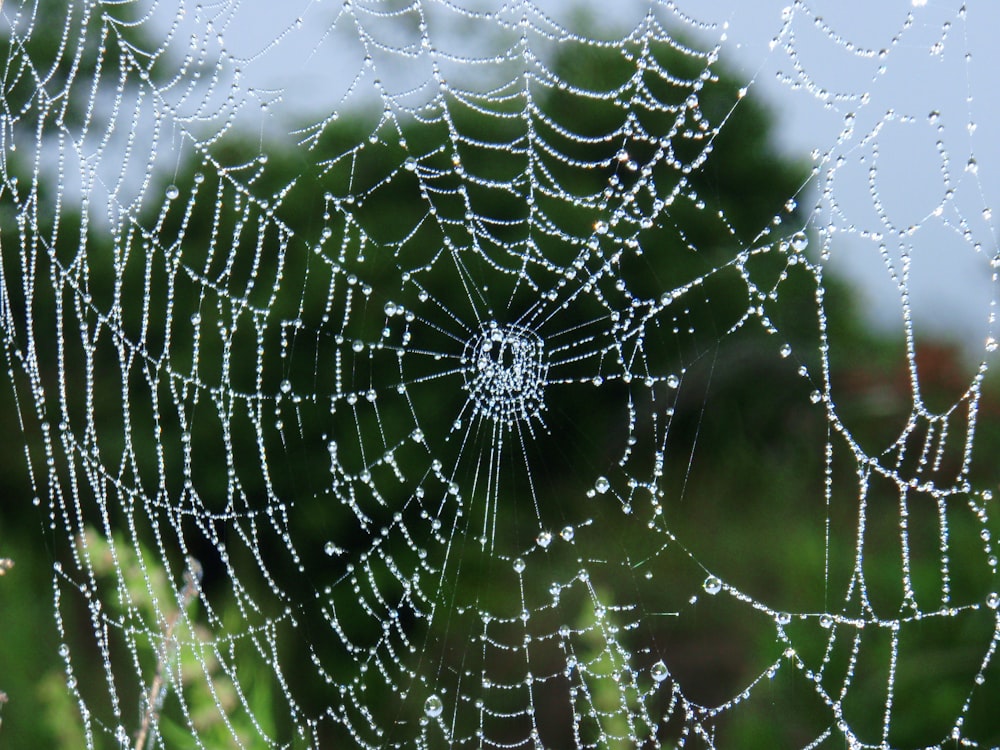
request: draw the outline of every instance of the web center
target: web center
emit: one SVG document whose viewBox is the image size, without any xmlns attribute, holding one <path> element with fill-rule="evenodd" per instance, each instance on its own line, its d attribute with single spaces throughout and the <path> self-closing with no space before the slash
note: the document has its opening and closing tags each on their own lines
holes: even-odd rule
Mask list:
<svg viewBox="0 0 1000 750">
<path fill-rule="evenodd" d="M 465 384 L 474 413 L 490 419 L 509 428 L 519 421 L 526 421 L 538 416 L 543 407 L 543 393 L 547 372 L 542 339 L 534 331 L 519 325 L 501 325 L 491 320 L 474 336 L 466 342 L 463 357 Z"/>
</svg>

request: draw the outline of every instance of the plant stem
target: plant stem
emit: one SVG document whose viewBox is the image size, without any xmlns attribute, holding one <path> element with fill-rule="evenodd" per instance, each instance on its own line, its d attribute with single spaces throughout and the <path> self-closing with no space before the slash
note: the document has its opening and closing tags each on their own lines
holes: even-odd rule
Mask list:
<svg viewBox="0 0 1000 750">
<path fill-rule="evenodd" d="M 155 675 L 150 688 L 146 707 L 140 728 L 136 735 L 135 750 L 146 750 L 152 746 L 155 734 L 149 733 L 158 721 L 160 709 L 166 693 L 168 679 L 167 670 L 172 651 L 174 631 L 181 614 L 198 594 L 202 571 L 200 563 L 194 557 L 187 557 L 188 567 L 183 576 L 184 584 L 179 593 L 180 607 L 167 616 L 164 632 L 164 644 L 159 656 Z"/>
</svg>

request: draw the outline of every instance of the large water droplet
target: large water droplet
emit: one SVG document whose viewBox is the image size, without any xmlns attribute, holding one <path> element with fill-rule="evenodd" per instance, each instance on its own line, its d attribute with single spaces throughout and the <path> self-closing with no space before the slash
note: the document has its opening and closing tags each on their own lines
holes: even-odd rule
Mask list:
<svg viewBox="0 0 1000 750">
<path fill-rule="evenodd" d="M 658 682 L 662 682 L 669 676 L 669 671 L 664 662 L 660 660 L 651 667 L 650 673 L 654 681 Z"/>
<path fill-rule="evenodd" d="M 723 583 L 718 577 L 711 575 L 706 578 L 703 584 L 703 587 L 706 592 L 711 595 L 716 595 L 721 591 Z"/>
<path fill-rule="evenodd" d="M 996 592 L 991 592 L 987 597 L 986 602 L 988 607 L 992 609 L 997 609 L 1000 605 L 1000 595 Z"/>
<path fill-rule="evenodd" d="M 790 242 L 792 249 L 798 252 L 802 252 L 807 248 L 809 243 L 808 238 L 803 232 L 796 232 L 791 238 Z"/>
<path fill-rule="evenodd" d="M 179 189 L 174 185 L 169 185 L 166 189 L 166 197 L 170 200 L 176 199 L 179 195 Z"/>
<path fill-rule="evenodd" d="M 552 538 L 552 534 L 548 531 L 541 531 L 536 538 L 536 542 L 539 546 L 543 548 L 547 548 L 551 544 Z"/>
<path fill-rule="evenodd" d="M 435 718 L 440 716 L 443 713 L 444 707 L 442 700 L 436 695 L 431 695 L 426 700 L 424 706 L 424 711 L 427 716 L 431 718 Z"/>
<path fill-rule="evenodd" d="M 595 482 L 595 489 L 598 493 L 603 494 L 607 493 L 610 487 L 610 483 L 608 479 L 603 476 L 599 476 Z"/>
</svg>

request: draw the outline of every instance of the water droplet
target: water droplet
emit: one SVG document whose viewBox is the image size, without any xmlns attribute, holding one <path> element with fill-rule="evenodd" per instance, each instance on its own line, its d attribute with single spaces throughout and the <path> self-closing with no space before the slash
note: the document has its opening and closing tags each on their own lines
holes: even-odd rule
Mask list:
<svg viewBox="0 0 1000 750">
<path fill-rule="evenodd" d="M 823 400 L 823 394 L 818 390 L 814 390 L 810 395 L 810 400 L 812 404 L 817 404 Z"/>
<path fill-rule="evenodd" d="M 520 573 L 524 571 L 525 567 L 525 563 L 523 559 L 518 558 L 513 561 L 513 568 L 515 572 Z"/>
<path fill-rule="evenodd" d="M 675 374 L 670 374 L 666 380 L 667 385 L 672 389 L 675 389 L 679 387 L 680 381 L 679 377 Z"/>
<path fill-rule="evenodd" d="M 664 662 L 660 660 L 651 667 L 650 673 L 654 681 L 658 683 L 663 682 L 669 676 L 669 671 Z"/>
<path fill-rule="evenodd" d="M 341 551 L 332 541 L 328 541 L 324 546 L 324 550 L 325 554 L 329 556 L 333 556 L 337 554 Z"/>
<path fill-rule="evenodd" d="M 436 695 L 431 695 L 426 700 L 424 706 L 424 711 L 427 716 L 431 718 L 435 718 L 440 716 L 443 713 L 444 707 L 442 700 Z"/>
<path fill-rule="evenodd" d="M 566 526 L 561 530 L 560 535 L 562 539 L 568 542 L 572 541 L 576 532 L 572 526 Z"/>
<path fill-rule="evenodd" d="M 539 546 L 543 548 L 547 548 L 551 544 L 552 538 L 552 534 L 547 531 L 541 531 L 536 538 L 536 542 Z"/>
<path fill-rule="evenodd" d="M 785 612 L 781 612 L 776 615 L 775 619 L 778 624 L 783 626 L 788 625 L 791 621 L 791 615 Z"/>
<path fill-rule="evenodd" d="M 832 626 L 833 622 L 833 618 L 828 614 L 822 614 L 819 619 L 819 624 L 824 628 L 828 629 Z"/>
<path fill-rule="evenodd" d="M 171 184 L 166 189 L 166 197 L 170 200 L 176 199 L 179 195 L 179 190 L 176 186 Z"/>
<path fill-rule="evenodd" d="M 789 344 L 785 343 L 780 347 L 779 353 L 782 358 L 787 358 L 792 352 L 792 348 Z"/>
<path fill-rule="evenodd" d="M 991 592 L 987 597 L 986 602 L 987 606 L 992 609 L 997 609 L 1000 605 L 1000 595 L 996 592 Z"/>
<path fill-rule="evenodd" d="M 398 310 L 397 306 L 394 302 L 390 301 L 385 303 L 384 308 L 385 315 L 388 317 L 391 317 L 397 314 Z"/>
<path fill-rule="evenodd" d="M 998 343 L 996 339 L 991 336 L 986 339 L 985 347 L 988 352 L 993 352 L 997 351 L 998 347 Z"/>
<path fill-rule="evenodd" d="M 292 388 L 292 386 L 289 380 L 286 379 L 281 381 L 280 388 L 281 392 L 286 394 L 290 392 Z"/>
<path fill-rule="evenodd" d="M 722 590 L 722 582 L 718 577 L 711 575 L 706 578 L 703 584 L 703 587 L 706 592 L 711 595 L 716 595 Z"/>
<path fill-rule="evenodd" d="M 410 436 L 413 441 L 419 443 L 423 441 L 424 435 L 422 431 L 419 428 L 412 431 Z"/>
<path fill-rule="evenodd" d="M 600 476 L 596 479 L 594 487 L 597 492 L 601 494 L 605 494 L 610 488 L 610 483 L 608 479 L 604 476 Z"/>
<path fill-rule="evenodd" d="M 809 243 L 808 238 L 803 232 L 798 232 L 792 235 L 790 243 L 793 250 L 797 252 L 802 252 L 807 248 Z"/>
</svg>

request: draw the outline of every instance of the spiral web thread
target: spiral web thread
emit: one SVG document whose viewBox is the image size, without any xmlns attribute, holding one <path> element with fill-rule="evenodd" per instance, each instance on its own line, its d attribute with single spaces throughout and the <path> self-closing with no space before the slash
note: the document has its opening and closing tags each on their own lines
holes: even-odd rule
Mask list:
<svg viewBox="0 0 1000 750">
<path fill-rule="evenodd" d="M 698 19 L 697 3 L 630 4 L 613 23 L 559 3 L 313 2 L 285 10 L 252 3 L 7 3 L 3 109 L 3 339 L 34 497 L 53 545 L 53 600 L 66 676 L 90 747 L 737 747 L 758 722 L 785 732 L 774 742 L 805 747 L 996 746 L 998 600 L 993 461 L 974 447 L 991 426 L 997 238 L 989 207 L 989 124 L 975 121 L 983 96 L 977 31 L 990 23 L 955 3 L 914 4 L 854 42 L 850 23 L 804 3 L 766 9 L 768 37 L 750 53 L 779 64 L 778 91 L 827 115 L 808 165 L 769 213 L 746 216 L 712 192 L 727 134 L 757 99 L 761 73 L 735 85 L 717 72 L 732 50 L 725 18 Z M 973 359 L 943 400 L 925 401 L 920 318 L 910 291 L 928 256 L 945 250 L 972 262 L 990 282 Z M 895 320 L 896 379 L 878 386 L 864 367 L 836 366 L 840 333 L 828 318 L 829 268 L 847 251 L 875 258 Z M 734 381 L 808 461 L 799 477 L 728 483 L 718 477 L 748 466 L 704 446 L 714 424 L 767 466 L 758 425 L 714 410 L 717 388 Z M 955 90 L 896 101 L 928 60 L 954 69 Z M 284 90 L 255 84 L 253 75 L 298 53 Z M 811 62 L 818 50 L 841 64 L 850 89 L 827 89 L 828 64 Z M 868 420 L 902 404 L 902 418 L 881 434 Z M 910 169 L 917 198 L 900 199 L 898 172 Z M 786 401 L 752 387 L 756 378 L 776 383 Z M 292 105 L 298 83 L 310 89 L 302 111 Z"/>
</svg>

